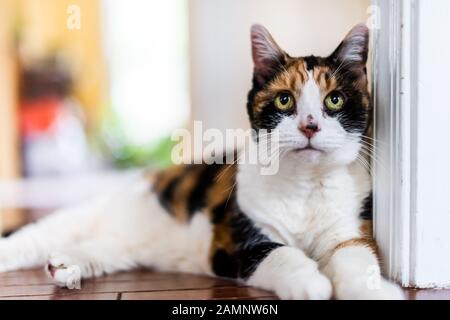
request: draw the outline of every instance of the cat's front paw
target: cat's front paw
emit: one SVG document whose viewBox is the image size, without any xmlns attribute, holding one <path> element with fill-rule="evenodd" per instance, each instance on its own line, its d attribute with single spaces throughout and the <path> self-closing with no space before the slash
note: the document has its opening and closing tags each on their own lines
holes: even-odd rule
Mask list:
<svg viewBox="0 0 450 320">
<path fill-rule="evenodd" d="M 327 300 L 331 298 L 332 292 L 332 287 L 331 283 L 327 277 L 317 270 L 302 270 L 289 275 L 284 276 L 275 282 L 275 292 L 281 299 L 292 300 Z"/>
<path fill-rule="evenodd" d="M 251 285 L 275 292 L 277 296 L 282 299 L 295 300 L 323 300 L 330 299 L 332 294 L 332 286 L 330 280 L 323 274 L 319 271 L 317 263 L 308 257 L 301 251 L 297 249 L 289 247 L 280 247 L 267 256 L 259 265 L 253 275 L 249 278 L 247 283 Z"/>
<path fill-rule="evenodd" d="M 55 253 L 50 256 L 46 265 L 45 270 L 47 274 L 54 282 L 58 286 L 70 289 L 80 289 L 81 277 L 81 271 L 79 266 L 75 264 L 69 256 L 58 253 Z"/>
<path fill-rule="evenodd" d="M 349 281 L 346 283 L 343 282 L 337 285 L 336 286 L 336 298 L 343 300 L 401 300 L 405 299 L 403 292 L 401 287 L 382 278 L 379 283 L 375 285 L 369 285 L 365 279 L 355 279 Z"/>
</svg>

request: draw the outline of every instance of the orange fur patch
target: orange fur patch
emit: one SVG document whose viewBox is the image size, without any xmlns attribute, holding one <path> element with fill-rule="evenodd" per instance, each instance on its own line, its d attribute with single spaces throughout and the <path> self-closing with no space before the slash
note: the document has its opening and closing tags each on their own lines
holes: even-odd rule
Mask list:
<svg viewBox="0 0 450 320">
<path fill-rule="evenodd" d="M 378 255 L 378 250 L 377 246 L 375 242 L 372 238 L 355 238 L 343 242 L 338 245 L 335 247 L 334 252 L 349 247 L 355 247 L 360 246 L 370 248 L 373 252 L 374 254 Z"/>
</svg>

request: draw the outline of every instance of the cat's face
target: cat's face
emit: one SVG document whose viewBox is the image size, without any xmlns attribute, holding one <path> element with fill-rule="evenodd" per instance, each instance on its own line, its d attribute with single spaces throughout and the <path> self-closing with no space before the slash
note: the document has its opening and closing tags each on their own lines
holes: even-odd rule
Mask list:
<svg viewBox="0 0 450 320">
<path fill-rule="evenodd" d="M 280 150 L 294 159 L 314 164 L 348 164 L 355 160 L 359 152 L 362 135 L 366 132 L 369 120 L 370 100 L 367 85 L 366 65 L 368 53 L 368 28 L 362 24 L 353 28 L 336 50 L 328 57 L 317 57 L 313 56 L 293 58 L 281 49 L 264 27 L 257 25 L 252 27 L 252 46 L 254 65 L 253 87 L 250 93 L 247 107 L 252 127 L 257 130 L 264 129 L 270 130 L 277 129 L 280 139 Z"/>
</svg>

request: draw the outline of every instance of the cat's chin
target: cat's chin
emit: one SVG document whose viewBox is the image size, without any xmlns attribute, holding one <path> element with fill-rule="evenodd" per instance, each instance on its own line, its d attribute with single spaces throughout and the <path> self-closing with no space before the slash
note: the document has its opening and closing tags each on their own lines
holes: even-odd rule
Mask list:
<svg viewBox="0 0 450 320">
<path fill-rule="evenodd" d="M 323 151 L 317 149 L 311 148 L 304 148 L 302 149 L 296 149 L 292 151 L 294 157 L 298 160 L 307 164 L 315 164 L 319 165 L 322 161 L 325 154 Z"/>
</svg>

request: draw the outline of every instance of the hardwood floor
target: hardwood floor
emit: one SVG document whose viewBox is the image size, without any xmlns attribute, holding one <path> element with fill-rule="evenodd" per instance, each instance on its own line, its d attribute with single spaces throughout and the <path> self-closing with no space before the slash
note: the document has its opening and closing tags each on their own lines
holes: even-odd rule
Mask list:
<svg viewBox="0 0 450 320">
<path fill-rule="evenodd" d="M 138 271 L 107 276 L 106 277 L 84 281 L 81 290 L 71 290 L 58 288 L 49 281 L 42 269 L 37 270 L 21 271 L 0 274 L 0 300 L 88 300 L 167 300 L 171 299 L 188 300 L 206 300 L 213 299 L 228 300 L 277 299 L 272 293 L 238 284 L 232 281 L 193 275 L 162 273 L 147 271 Z M 411 300 L 450 300 L 450 290 L 419 290 L 405 289 L 406 297 Z"/>
<path fill-rule="evenodd" d="M 95 279 L 84 281 L 81 286 L 81 290 L 70 290 L 55 287 L 40 268 L 40 270 L 22 271 L 0 274 L 0 300 L 23 299 L 63 300 L 68 299 L 127 300 L 131 299 L 166 300 L 170 299 L 191 300 L 220 299 L 277 299 L 272 293 L 257 289 L 237 284 L 232 281 L 207 277 L 181 274 L 159 273 L 148 271 L 139 271 L 117 274 Z"/>
</svg>

